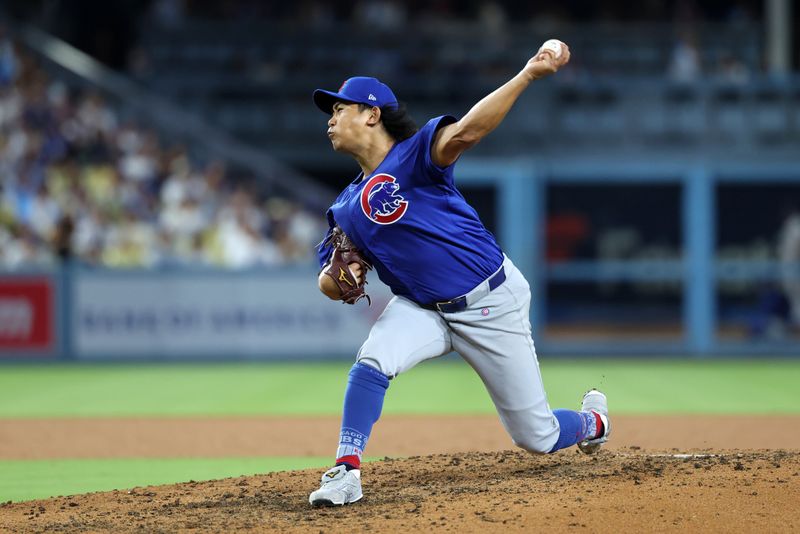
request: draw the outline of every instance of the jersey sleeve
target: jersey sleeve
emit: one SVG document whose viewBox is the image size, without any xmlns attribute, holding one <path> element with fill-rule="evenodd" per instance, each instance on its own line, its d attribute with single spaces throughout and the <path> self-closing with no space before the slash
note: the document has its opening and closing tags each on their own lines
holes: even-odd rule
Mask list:
<svg viewBox="0 0 800 534">
<path fill-rule="evenodd" d="M 441 167 L 434 162 L 431 155 L 432 144 L 436 134 L 439 129 L 450 124 L 457 122 L 456 118 L 450 115 L 443 115 L 430 120 L 419 130 L 420 156 L 420 162 L 429 176 L 436 181 L 443 181 L 452 182 L 452 170 L 453 164 L 445 167 Z"/>
<path fill-rule="evenodd" d="M 318 244 L 317 248 L 317 252 L 320 269 L 322 269 L 327 262 L 331 255 L 332 251 L 332 247 L 330 244 L 326 244 L 331 234 L 332 229 L 329 229 L 322 241 Z"/>
<path fill-rule="evenodd" d="M 317 246 L 317 252 L 320 269 L 322 269 L 327 262 L 331 255 L 333 247 L 329 243 L 329 239 L 333 231 L 333 229 L 336 223 L 333 217 L 332 209 L 328 209 L 326 213 L 326 218 L 329 224 L 329 227 L 325 235 Z"/>
</svg>

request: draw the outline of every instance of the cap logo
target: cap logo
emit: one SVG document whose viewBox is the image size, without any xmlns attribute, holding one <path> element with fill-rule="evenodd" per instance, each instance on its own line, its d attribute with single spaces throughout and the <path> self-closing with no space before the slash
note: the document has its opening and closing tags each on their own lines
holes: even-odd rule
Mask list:
<svg viewBox="0 0 800 534">
<path fill-rule="evenodd" d="M 373 101 L 377 101 L 377 99 L 373 94 L 369 94 L 368 96 L 368 100 Z"/>
</svg>

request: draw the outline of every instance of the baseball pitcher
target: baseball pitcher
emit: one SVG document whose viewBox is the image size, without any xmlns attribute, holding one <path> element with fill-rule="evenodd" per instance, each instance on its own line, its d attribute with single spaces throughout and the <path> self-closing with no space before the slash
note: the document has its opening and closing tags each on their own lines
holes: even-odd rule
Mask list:
<svg viewBox="0 0 800 534">
<path fill-rule="evenodd" d="M 337 91 L 315 90 L 312 100 L 328 116 L 327 133 L 334 150 L 351 155 L 362 169 L 358 176 L 344 189 L 326 213 L 330 229 L 318 249 L 321 268 L 318 281 L 322 293 L 351 305 L 366 297 L 366 274 L 373 269 L 394 295 L 360 349 L 348 379 L 335 466 L 323 474 L 320 488 L 309 495 L 313 506 L 345 505 L 362 499 L 361 460 L 375 422 L 379 417 L 390 380 L 421 362 L 455 351 L 474 368 L 486 386 L 504 427 L 517 446 L 534 453 L 550 453 L 576 444 L 585 453 L 594 453 L 610 434 L 606 395 L 593 389 L 583 396 L 581 411 L 549 408 L 541 377 L 529 322 L 530 290 L 527 281 L 501 249 L 457 188 L 453 167 L 463 152 L 477 144 L 500 124 L 514 103 L 534 81 L 559 71 L 570 59 L 569 47 L 558 40 L 547 41 L 516 76 L 474 105 L 461 120 L 446 115 L 434 118 L 418 129 L 388 86 L 373 77 L 350 77 Z"/>
</svg>

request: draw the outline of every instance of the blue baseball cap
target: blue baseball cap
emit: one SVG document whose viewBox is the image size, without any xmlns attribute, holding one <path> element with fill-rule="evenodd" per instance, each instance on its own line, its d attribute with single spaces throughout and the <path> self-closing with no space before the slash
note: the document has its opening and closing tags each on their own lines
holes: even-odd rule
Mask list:
<svg viewBox="0 0 800 534">
<path fill-rule="evenodd" d="M 351 77 L 344 82 L 337 92 L 320 89 L 315 90 L 313 94 L 314 103 L 326 114 L 331 114 L 334 103 L 340 101 L 364 104 L 370 106 L 382 107 L 388 105 L 398 106 L 397 99 L 392 91 L 387 85 L 372 77 Z"/>
</svg>

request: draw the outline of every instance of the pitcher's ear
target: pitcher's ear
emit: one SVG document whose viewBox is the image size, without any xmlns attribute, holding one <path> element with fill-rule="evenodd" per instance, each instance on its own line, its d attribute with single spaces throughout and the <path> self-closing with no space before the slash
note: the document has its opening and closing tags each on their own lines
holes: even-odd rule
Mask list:
<svg viewBox="0 0 800 534">
<path fill-rule="evenodd" d="M 375 125 L 379 123 L 381 116 L 381 110 L 378 106 L 374 106 L 370 108 L 368 120 L 367 125 Z"/>
</svg>

